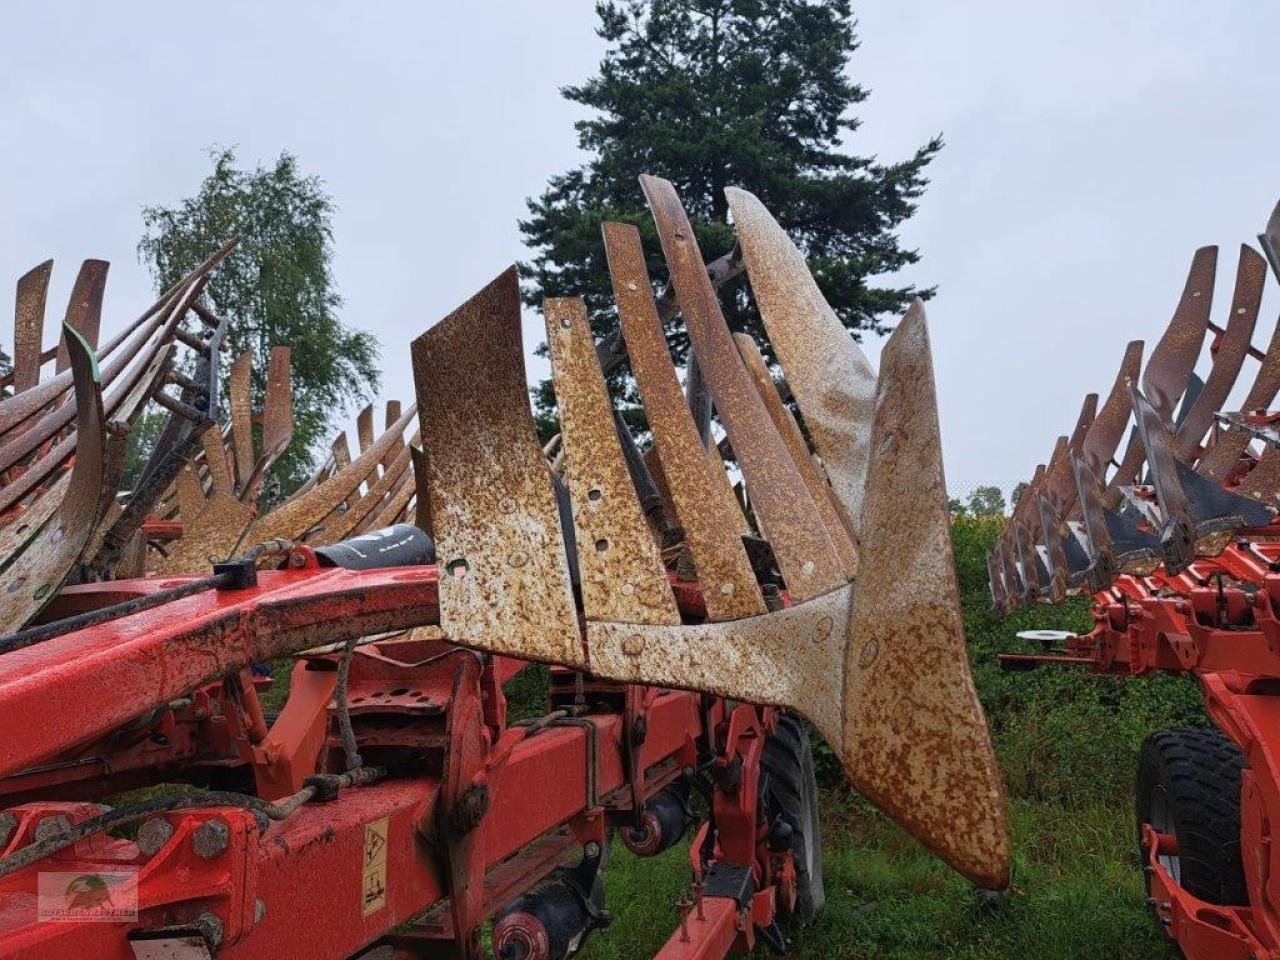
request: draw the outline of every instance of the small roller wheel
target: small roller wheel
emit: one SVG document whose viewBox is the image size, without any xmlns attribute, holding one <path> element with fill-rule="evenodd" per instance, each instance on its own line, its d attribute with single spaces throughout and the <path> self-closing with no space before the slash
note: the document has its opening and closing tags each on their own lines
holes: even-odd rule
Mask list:
<svg viewBox="0 0 1280 960">
<path fill-rule="evenodd" d="M 1140 851 L 1143 824 L 1149 824 L 1158 832 L 1176 837 L 1178 853 L 1160 857 L 1160 862 L 1178 884 L 1190 894 L 1209 903 L 1228 906 L 1248 904 L 1240 847 L 1241 819 L 1240 800 L 1243 757 L 1238 747 L 1217 729 L 1192 729 L 1157 732 L 1146 739 L 1141 751 L 1137 776 L 1136 818 Z"/>
</svg>

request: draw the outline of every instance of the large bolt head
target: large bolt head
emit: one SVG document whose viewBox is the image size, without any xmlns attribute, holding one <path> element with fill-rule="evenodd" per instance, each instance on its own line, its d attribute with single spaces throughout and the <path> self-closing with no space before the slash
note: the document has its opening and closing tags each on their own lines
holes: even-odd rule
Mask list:
<svg viewBox="0 0 1280 960">
<path fill-rule="evenodd" d="M 229 848 L 230 834 L 229 827 L 225 820 L 218 818 L 207 821 L 197 828 L 193 835 L 193 847 L 196 854 L 202 859 L 211 860 L 225 852 Z"/>
<path fill-rule="evenodd" d="M 153 856 L 160 851 L 174 834 L 174 827 L 164 817 L 154 817 L 144 822 L 137 832 L 136 843 L 140 852 L 147 856 Z"/>
</svg>

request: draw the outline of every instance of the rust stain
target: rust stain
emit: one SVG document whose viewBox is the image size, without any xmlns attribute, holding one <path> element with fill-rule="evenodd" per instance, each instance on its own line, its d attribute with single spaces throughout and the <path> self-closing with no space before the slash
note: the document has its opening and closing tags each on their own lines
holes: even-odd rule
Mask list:
<svg viewBox="0 0 1280 960">
<path fill-rule="evenodd" d="M 600 366 L 582 299 L 544 299 L 543 307 L 566 458 L 566 476 L 573 508 L 581 583 L 583 614 L 587 620 L 605 620 L 639 624 L 680 624 L 680 616 L 658 548 L 651 537 L 632 483 L 615 428 L 613 409 Z"/>
<path fill-rule="evenodd" d="M 14 328 L 13 389 L 16 394 L 35 386 L 38 381 L 42 358 L 43 328 L 49 283 L 53 264 L 53 260 L 47 260 L 21 277 L 17 285 Z"/>
<path fill-rule="evenodd" d="M 623 334 L 661 464 L 661 471 L 701 584 L 709 618 L 720 622 L 767 612 L 740 537 L 742 521 L 736 506 L 731 514 L 722 487 L 727 487 L 727 477 L 714 474 L 678 383 L 655 304 L 637 229 L 633 225 L 607 222 L 602 226 L 614 294 Z"/>
<path fill-rule="evenodd" d="M 817 510 L 752 383 L 726 325 L 691 226 L 672 185 L 661 177 L 641 176 L 641 183 L 654 217 L 691 346 L 747 484 L 755 517 L 771 546 L 779 568 L 793 599 L 800 601 L 828 592 L 845 582 L 841 565 Z"/>
<path fill-rule="evenodd" d="M 215 493 L 231 494 L 233 488 L 230 469 L 227 461 L 221 426 L 215 423 L 203 432 L 200 438 L 206 467 Z"/>
<path fill-rule="evenodd" d="M 245 531 L 255 516 L 254 509 L 224 492 L 215 492 L 193 522 L 184 522 L 183 536 L 173 544 L 168 555 L 157 565 L 157 572 L 165 574 L 202 573 L 209 571 L 212 560 L 224 559 L 232 555 Z"/>
<path fill-rule="evenodd" d="M 1211 369 L 1202 389 L 1175 435 L 1173 448 L 1176 456 L 1184 461 L 1193 459 L 1206 432 L 1214 421 L 1214 416 L 1230 393 L 1249 350 L 1261 303 L 1263 288 L 1267 274 L 1267 264 L 1263 257 L 1247 245 L 1242 245 L 1229 317 L 1224 332 L 1218 339 Z M 1164 420 L 1172 422 L 1172 418 L 1165 416 Z"/>
<path fill-rule="evenodd" d="M 421 410 L 420 427 L 427 468 L 426 487 L 442 573 L 440 587 L 441 626 L 452 641 L 492 651 L 575 666 L 585 665 L 557 506 L 531 414 L 525 382 L 518 279 L 513 266 L 411 344 L 412 362 Z"/>
<path fill-rule="evenodd" d="M 825 595 L 781 610 L 734 621 L 681 627 L 617 622 L 588 622 L 586 628 L 593 674 L 622 682 L 655 683 L 703 691 L 755 703 L 793 707 L 806 715 L 833 746 L 842 742 L 841 714 L 844 652 L 853 587 L 847 585 Z"/>
<path fill-rule="evenodd" d="M 844 731 L 840 753 L 845 771 L 856 788 L 958 871 L 984 887 L 999 889 L 1008 886 L 1011 842 L 1002 782 L 969 669 L 952 552 L 931 357 L 922 303 L 916 301 L 888 340 L 882 353 L 862 530 L 862 560 L 849 628 L 850 649 L 860 649 L 874 637 L 879 649 L 871 669 L 862 669 L 852 657 L 845 658 Z"/>
<path fill-rule="evenodd" d="M 382 434 L 364 454 L 330 477 L 275 508 L 255 522 L 246 535 L 243 543 L 247 546 L 273 539 L 298 540 L 318 523 L 331 515 L 344 502 L 350 499 L 389 449 L 398 441 L 416 413 L 416 407 L 411 405 L 392 428 Z"/>
<path fill-rule="evenodd" d="M 870 364 L 822 295 L 799 250 L 756 196 L 735 187 L 725 191 L 744 256 L 753 293 L 772 345 L 838 498 L 856 525 L 861 516 L 876 379 Z"/>
<path fill-rule="evenodd" d="M 1280 320 L 1276 325 L 1252 385 L 1241 407 L 1245 411 L 1268 410 L 1280 389 Z M 1196 470 L 1214 481 L 1222 482 L 1236 465 L 1249 444 L 1250 435 L 1244 430 L 1220 430 L 1216 441 L 1197 464 Z"/>
<path fill-rule="evenodd" d="M 64 322 L 82 336 L 91 350 L 96 350 L 99 337 L 102 305 L 109 265 L 106 261 L 90 259 L 82 263 L 70 296 Z M 64 338 L 58 346 L 55 371 L 61 372 L 69 368 L 69 356 Z"/>
<path fill-rule="evenodd" d="M 1090 469 L 1096 474 L 1101 475 L 1118 447 L 1131 411 L 1128 393 L 1128 384 L 1137 380 L 1141 368 L 1144 343 L 1139 340 L 1128 343 L 1121 365 L 1111 389 L 1085 435 L 1081 452 Z"/>
<path fill-rule="evenodd" d="M 1201 351 L 1208 324 L 1215 284 L 1218 249 L 1215 245 L 1196 250 L 1183 292 L 1166 332 L 1153 350 L 1142 378 L 1142 389 L 1157 411 L 1167 420 L 1172 421 L 1177 401 L 1182 394 Z"/>
<path fill-rule="evenodd" d="M 801 431 L 793 416 L 783 403 L 763 357 L 754 340 L 747 333 L 736 333 L 734 337 L 743 360 L 770 417 L 788 450 L 821 517 L 842 564 L 845 580 L 852 580 L 857 570 L 857 550 L 854 539 L 837 509 L 832 489 L 814 461 Z"/>
<path fill-rule="evenodd" d="M 93 353 L 87 342 L 69 325 L 64 325 L 63 332 L 74 383 L 77 445 L 75 459 L 63 498 L 22 552 L 7 564 L 1 586 L 5 602 L 0 605 L 0 633 L 8 633 L 24 625 L 51 601 L 88 542 L 99 519 L 107 440 L 99 370 Z"/>
<path fill-rule="evenodd" d="M 231 426 L 231 441 L 234 455 L 238 489 L 242 489 L 248 484 L 254 469 L 253 433 L 251 396 L 253 355 L 252 350 L 245 350 L 231 365 L 228 379 L 229 411 Z"/>
</svg>

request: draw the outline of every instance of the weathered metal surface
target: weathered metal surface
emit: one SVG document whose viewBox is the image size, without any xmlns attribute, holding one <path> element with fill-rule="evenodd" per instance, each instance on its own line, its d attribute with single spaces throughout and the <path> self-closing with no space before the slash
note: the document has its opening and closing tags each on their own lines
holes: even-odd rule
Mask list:
<svg viewBox="0 0 1280 960">
<path fill-rule="evenodd" d="M 1159 414 L 1173 423 L 1178 400 L 1186 390 L 1202 348 L 1208 327 L 1216 276 L 1218 248 L 1211 246 L 1196 250 L 1183 292 L 1166 332 L 1153 350 L 1142 376 L 1142 390 Z M 1130 436 L 1124 454 L 1106 487 L 1104 501 L 1109 510 L 1116 508 L 1124 498 L 1120 487 L 1136 482 L 1144 454 L 1135 431 Z M 1105 471 L 1091 461 L 1094 473 L 1103 480 Z"/>
<path fill-rule="evenodd" d="M 735 507 L 731 513 L 723 488 L 728 479 L 713 472 L 678 383 L 652 293 L 638 231 L 633 225 L 607 222 L 601 225 L 622 332 L 661 463 L 661 472 L 698 575 L 709 618 L 718 622 L 765 613 L 766 609 L 740 537 L 741 518 Z"/>
<path fill-rule="evenodd" d="M 45 488 L 21 512 L 0 528 L 0 584 L 4 573 L 8 567 L 42 530 L 49 519 L 64 501 L 71 475 L 70 471 L 65 471 Z"/>
<path fill-rule="evenodd" d="M 68 302 L 65 324 L 84 336 L 83 331 L 91 331 L 95 341 L 99 327 L 103 294 L 108 264 L 102 261 L 88 260 L 82 265 Z M 74 403 L 66 403 L 41 417 L 15 438 L 11 438 L 0 450 L 0 471 L 8 470 L 54 436 L 63 427 L 70 423 L 77 414 Z M 66 370 L 69 365 L 65 336 L 59 349 L 58 372 Z M 109 383 L 120 367 L 115 367 L 104 379 Z M 86 344 L 93 350 L 91 339 L 85 335 Z"/>
<path fill-rule="evenodd" d="M 838 754 L 846 733 L 841 721 L 846 705 L 843 664 L 854 588 L 847 585 L 820 597 L 774 612 L 733 621 L 681 627 L 587 621 L 586 630 L 593 674 L 624 682 L 659 683 L 705 691 L 752 702 L 792 707 L 804 713 Z M 878 737 L 880 730 L 862 729 L 856 736 Z"/>
<path fill-rule="evenodd" d="M 157 572 L 162 574 L 203 573 L 208 571 L 213 561 L 225 559 L 233 554 L 255 515 L 254 509 L 225 492 L 215 491 L 192 521 L 184 521 L 183 536 L 172 545 L 167 556 L 157 564 Z"/>
<path fill-rule="evenodd" d="M 221 426 L 215 423 L 201 434 L 200 441 L 204 456 L 204 460 L 214 493 L 230 494 L 233 489 L 231 472 L 227 461 Z"/>
<path fill-rule="evenodd" d="M 331 449 L 337 470 L 341 471 L 350 465 L 352 461 L 347 435 L 345 431 L 338 434 L 332 442 Z"/>
<path fill-rule="evenodd" d="M 205 507 L 207 501 L 197 472 L 193 466 L 187 464 L 175 479 L 175 489 L 179 515 L 184 524 L 194 523 Z"/>
<path fill-rule="evenodd" d="M 802 433 L 792 414 L 783 403 L 758 346 L 748 333 L 733 334 L 739 351 L 773 423 L 787 448 L 820 515 L 843 567 L 845 578 L 851 581 L 857 572 L 857 550 L 851 530 L 847 528 L 841 514 L 838 510 L 834 492 L 815 462 Z"/>
<path fill-rule="evenodd" d="M 513 266 L 430 330 L 413 341 L 411 351 L 421 415 L 420 428 L 427 459 L 426 489 L 441 568 L 441 627 L 455 643 L 574 666 L 585 665 L 559 515 L 529 407 L 525 384 L 518 277 Z"/>
<path fill-rule="evenodd" d="M 672 185 L 661 177 L 641 176 L 641 183 L 653 215 L 693 350 L 749 488 L 754 515 L 771 548 L 792 597 L 800 602 L 831 590 L 845 582 L 844 572 L 818 511 L 752 383 L 725 322 L 690 223 Z"/>
<path fill-rule="evenodd" d="M 1174 409 L 1201 352 L 1208 326 L 1215 284 L 1218 250 L 1217 246 L 1207 246 L 1196 250 L 1183 292 L 1166 332 L 1153 350 L 1142 377 L 1142 390 L 1159 414 L 1172 423 L 1174 416 Z"/>
<path fill-rule="evenodd" d="M 406 519 L 405 515 L 409 505 L 416 492 L 416 480 L 412 466 L 402 476 L 398 487 L 389 495 L 385 504 L 367 525 L 367 529 L 380 529 L 398 522 L 414 522 L 412 517 Z"/>
<path fill-rule="evenodd" d="M 822 296 L 799 250 L 757 198 L 742 189 L 728 188 L 725 192 L 745 258 L 752 291 L 776 355 L 803 416 L 836 495 L 856 524 L 861 515 L 876 379 L 869 362 Z"/>
<path fill-rule="evenodd" d="M 43 328 L 49 282 L 53 264 L 53 260 L 48 260 L 29 271 L 19 279 L 17 286 L 14 328 L 13 387 L 15 393 L 29 389 L 38 382 L 42 358 Z"/>
<path fill-rule="evenodd" d="M 998 541 L 994 548 L 986 554 L 986 560 L 990 590 L 992 598 L 992 608 L 1000 614 L 1008 611 L 1008 595 L 1004 583 L 1003 564 L 1000 555 L 1000 545 Z"/>
<path fill-rule="evenodd" d="M 1067 437 L 1060 437 L 1043 484 L 1035 493 L 1035 507 L 1038 511 L 1040 539 L 1045 548 L 1045 560 L 1049 575 L 1047 590 L 1055 603 L 1065 599 L 1069 575 L 1066 552 L 1066 539 L 1070 533 L 1059 513 L 1056 503 L 1049 495 L 1049 488 L 1056 480 L 1059 473 L 1064 472 L 1069 477 L 1068 441 Z"/>
<path fill-rule="evenodd" d="M 957 870 L 987 888 L 1004 889 L 1010 878 L 1010 836 L 1003 787 L 969 669 L 954 569 L 930 349 L 922 304 L 915 302 L 882 351 L 861 540 L 862 561 L 853 606 L 845 664 L 843 765 L 855 787 Z"/>
<path fill-rule="evenodd" d="M 365 452 L 372 445 L 374 436 L 373 423 L 373 407 L 370 403 L 360 411 L 357 417 L 357 435 L 360 452 Z"/>
<path fill-rule="evenodd" d="M 1101 479 L 1122 438 L 1131 410 L 1128 392 L 1128 384 L 1137 380 L 1141 369 L 1144 344 L 1140 339 L 1128 344 L 1119 370 L 1110 391 L 1087 431 L 1080 452 L 1091 471 Z"/>
<path fill-rule="evenodd" d="M 234 454 L 237 488 L 241 489 L 248 484 L 254 469 L 253 416 L 251 399 L 253 354 L 251 350 L 246 350 L 234 360 L 229 370 L 228 383 L 229 414 L 231 427 L 231 441 Z"/>
<path fill-rule="evenodd" d="M 263 403 L 261 448 L 251 475 L 241 486 L 239 497 L 245 503 L 255 503 L 269 469 L 288 447 L 292 437 L 293 426 L 291 380 L 291 349 L 286 346 L 274 346 L 270 355 Z"/>
<path fill-rule="evenodd" d="M 583 615 L 588 619 L 643 624 L 680 624 L 680 616 L 657 545 L 650 535 L 632 483 L 615 428 L 613 409 L 598 361 L 586 311 L 582 299 L 546 299 L 543 304 L 566 460 L 565 478 L 570 492 L 577 544 Z"/>
<path fill-rule="evenodd" d="M 1262 234 L 1260 234 L 1258 239 L 1269 262 L 1274 275 L 1280 281 L 1280 203 L 1277 203 Z"/>
<path fill-rule="evenodd" d="M 1267 409 L 1280 391 L 1280 321 L 1278 321 L 1262 358 L 1253 383 L 1241 406 L 1243 411 L 1258 411 Z M 1236 468 L 1249 443 L 1250 437 L 1246 431 L 1231 429 L 1219 430 L 1215 442 L 1197 463 L 1196 470 L 1211 479 L 1221 483 Z"/>
<path fill-rule="evenodd" d="M 407 448 L 402 443 L 386 445 L 393 448 L 398 445 L 399 449 L 391 468 L 371 482 L 365 495 L 349 506 L 345 512 L 333 516 L 326 521 L 324 528 L 314 540 L 317 544 L 331 544 L 343 539 L 359 528 L 364 520 L 379 507 L 408 467 L 410 458 Z M 370 442 L 361 457 L 367 456 L 374 443 L 371 437 Z M 370 466 L 371 471 L 376 470 L 378 465 L 375 459 Z M 392 439 L 401 436 L 396 433 Z"/>
<path fill-rule="evenodd" d="M 113 385 L 103 402 L 108 415 L 129 396 L 139 380 L 145 376 L 154 357 L 168 345 L 201 281 L 197 280 L 157 313 L 150 323 L 141 327 L 134 338 L 125 344 L 100 371 L 100 383 Z M 18 463 L 70 424 L 75 414 L 74 404 L 64 403 L 55 407 L 27 428 L 10 434 L 11 439 L 0 451 L 0 471 Z M 74 429 L 49 451 L 45 453 L 15 481 L 0 489 L 0 512 L 6 511 L 29 495 L 69 458 L 75 447 Z M 68 371 L 9 399 L 14 408 L 7 408 L 7 414 L 17 418 L 10 424 L 17 427 L 28 414 L 41 410 L 44 403 L 29 409 L 29 404 L 44 395 L 46 386 L 56 386 Z M 57 397 L 61 391 L 53 388 L 49 399 Z M 95 302 L 91 298 L 85 301 L 91 306 Z M 137 362 L 130 365 L 141 352 Z"/>
<path fill-rule="evenodd" d="M 352 499 L 359 487 L 388 449 L 393 446 L 416 414 L 416 407 L 411 405 L 391 429 L 383 433 L 365 453 L 332 476 L 301 494 L 276 507 L 256 521 L 245 536 L 244 543 L 248 546 L 274 539 L 297 540 L 331 514 L 345 501 Z"/>
<path fill-rule="evenodd" d="M 73 287 L 64 321 L 82 336 L 91 349 L 97 349 L 100 328 L 101 312 L 106 280 L 110 264 L 105 261 L 90 259 L 83 262 Z M 56 357 L 55 372 L 60 372 L 69 368 L 69 357 L 64 339 L 59 345 Z"/>
<path fill-rule="evenodd" d="M 103 483 L 106 433 L 99 371 L 92 350 L 80 335 L 68 325 L 63 330 L 75 386 L 77 444 L 75 461 L 59 507 L 48 515 L 40 529 L 5 569 L 2 587 L 6 601 L 0 607 L 0 632 L 7 633 L 24 625 L 50 601 L 80 556 L 98 521 Z"/>
<path fill-rule="evenodd" d="M 916 304 L 886 346 L 878 393 L 863 529 L 861 573 L 856 588 L 847 586 L 780 611 L 730 622 L 681 627 L 587 622 L 592 671 L 618 680 L 672 684 L 754 701 L 787 705 L 804 712 L 833 747 L 853 784 L 952 866 L 982 885 L 1000 888 L 1008 882 L 1009 840 L 1001 783 L 969 672 L 951 553 L 932 374 L 922 309 Z M 627 340 L 634 363 L 636 345 Z"/>
<path fill-rule="evenodd" d="M 393 424 L 401 415 L 402 410 L 400 401 L 396 400 L 387 400 L 385 407 L 385 412 L 384 429 L 389 429 Z M 393 447 L 384 458 L 381 464 L 383 470 L 388 469 L 399 451 Z"/>
<path fill-rule="evenodd" d="M 1258 315 L 1267 271 L 1266 261 L 1248 245 L 1242 245 L 1229 318 L 1224 331 L 1218 339 L 1211 369 L 1203 387 L 1177 429 L 1174 440 L 1174 453 L 1181 459 L 1189 461 L 1194 457 L 1206 432 L 1213 424 L 1214 414 L 1228 397 L 1250 348 L 1251 340 Z"/>
</svg>

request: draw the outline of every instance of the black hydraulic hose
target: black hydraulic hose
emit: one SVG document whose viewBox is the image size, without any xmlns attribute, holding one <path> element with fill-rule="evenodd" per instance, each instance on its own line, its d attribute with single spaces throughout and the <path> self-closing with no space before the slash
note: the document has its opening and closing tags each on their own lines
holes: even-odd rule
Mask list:
<svg viewBox="0 0 1280 960">
<path fill-rule="evenodd" d="M 93 626 L 157 607 L 169 602 L 209 590 L 233 586 L 238 576 L 237 571 L 228 571 L 195 580 L 183 585 L 158 591 L 126 601 L 6 635 L 0 637 L 0 655 L 38 643 L 69 632 Z"/>
<path fill-rule="evenodd" d="M 13 873 L 43 858 L 66 848 L 88 836 L 127 825 L 160 813 L 200 807 L 236 807 L 250 810 L 274 821 L 284 820 L 316 795 L 320 787 L 309 785 L 279 802 L 269 802 L 253 796 L 233 792 L 203 790 L 185 794 L 172 794 L 112 809 L 21 848 L 0 860 L 0 878 Z M 356 771 L 333 778 L 338 786 L 356 786 L 372 782 L 384 775 L 385 771 L 377 767 L 363 767 Z"/>
</svg>

